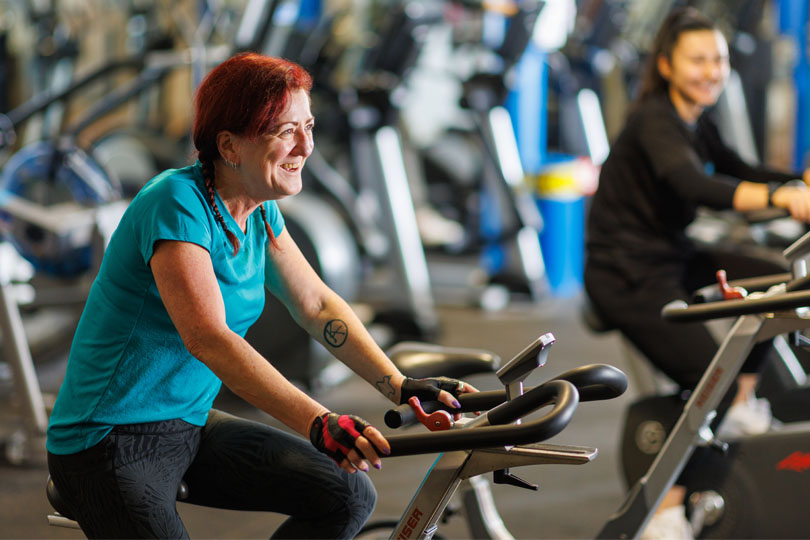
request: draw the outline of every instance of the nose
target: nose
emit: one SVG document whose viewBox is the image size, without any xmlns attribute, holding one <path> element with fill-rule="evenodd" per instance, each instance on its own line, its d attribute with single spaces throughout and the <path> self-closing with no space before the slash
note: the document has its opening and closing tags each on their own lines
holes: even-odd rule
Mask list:
<svg viewBox="0 0 810 540">
<path fill-rule="evenodd" d="M 709 62 L 708 61 L 706 65 L 707 69 L 707 75 L 714 79 L 722 79 L 726 70 L 726 63 L 724 59 L 718 59 L 718 60 Z"/>
<path fill-rule="evenodd" d="M 311 154 L 314 148 L 314 141 L 312 131 L 306 130 L 300 130 L 297 136 L 296 145 L 294 149 L 295 153 L 305 158 Z"/>
</svg>

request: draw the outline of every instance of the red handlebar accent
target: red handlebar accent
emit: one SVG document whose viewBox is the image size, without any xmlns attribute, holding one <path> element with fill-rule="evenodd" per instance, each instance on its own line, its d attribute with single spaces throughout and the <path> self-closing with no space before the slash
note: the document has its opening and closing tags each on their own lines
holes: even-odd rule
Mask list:
<svg viewBox="0 0 810 540">
<path fill-rule="evenodd" d="M 417 396 L 413 396 L 407 401 L 414 411 L 417 419 L 431 431 L 439 431 L 448 430 L 453 427 L 454 422 L 450 414 L 446 411 L 442 410 L 438 410 L 428 415 L 422 408 L 420 401 Z"/>
<path fill-rule="evenodd" d="M 742 299 L 747 295 L 747 291 L 741 287 L 729 287 L 727 280 L 727 275 L 725 270 L 719 269 L 716 273 L 718 284 L 725 300 Z"/>
</svg>

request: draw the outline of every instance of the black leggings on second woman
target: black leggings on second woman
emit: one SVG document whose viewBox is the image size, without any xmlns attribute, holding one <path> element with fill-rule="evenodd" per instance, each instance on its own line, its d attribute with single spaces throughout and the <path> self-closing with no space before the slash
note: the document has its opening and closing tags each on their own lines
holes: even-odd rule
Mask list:
<svg viewBox="0 0 810 540">
<path fill-rule="evenodd" d="M 636 346 L 649 361 L 684 389 L 694 389 L 718 349 L 718 344 L 703 322 L 679 323 L 666 321 L 661 316 L 661 308 L 674 299 L 689 301 L 695 289 L 714 283 L 716 269 L 724 268 L 731 280 L 785 271 L 771 262 L 700 251 L 682 265 L 663 265 L 649 270 L 643 278 L 631 279 L 614 269 L 588 264 L 585 274 L 585 285 L 589 299 L 601 316 L 605 318 Z M 743 368 L 743 372 L 756 372 L 772 348 L 770 342 L 756 345 Z"/>
<path fill-rule="evenodd" d="M 58 490 L 88 538 L 189 538 L 176 509 L 176 492 L 182 479 L 189 487 L 188 503 L 225 509 L 274 512 L 290 516 L 273 534 L 273 538 L 352 538 L 370 516 L 376 503 L 376 491 L 365 473 L 348 474 L 305 440 L 264 424 L 235 417 L 213 409 L 203 428 L 178 420 L 118 426 L 99 443 L 80 453 L 69 455 L 48 455 L 49 471 Z"/>
</svg>

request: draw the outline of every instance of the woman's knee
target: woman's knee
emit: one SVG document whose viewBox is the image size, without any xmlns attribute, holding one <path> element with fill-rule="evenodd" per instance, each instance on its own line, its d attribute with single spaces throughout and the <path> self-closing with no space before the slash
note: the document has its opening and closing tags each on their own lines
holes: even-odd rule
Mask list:
<svg viewBox="0 0 810 540">
<path fill-rule="evenodd" d="M 353 537 L 370 518 L 376 505 L 377 497 L 377 492 L 367 474 L 359 473 L 347 475 L 346 484 L 346 490 L 336 495 L 342 500 L 332 508 L 342 508 L 331 515 L 331 519 L 334 527 L 342 530 L 336 537 Z"/>
<path fill-rule="evenodd" d="M 361 520 L 364 524 L 373 513 L 377 500 L 377 493 L 373 484 L 366 473 L 357 473 L 351 476 L 356 481 L 352 491 L 354 504 L 356 511 L 357 518 Z"/>
</svg>

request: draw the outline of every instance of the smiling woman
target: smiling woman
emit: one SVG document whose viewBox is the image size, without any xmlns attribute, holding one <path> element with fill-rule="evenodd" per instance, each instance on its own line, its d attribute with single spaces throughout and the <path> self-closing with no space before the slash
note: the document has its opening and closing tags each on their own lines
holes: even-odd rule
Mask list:
<svg viewBox="0 0 810 540">
<path fill-rule="evenodd" d="M 694 123 L 706 107 L 715 105 L 724 87 L 730 72 L 728 46 L 724 37 L 718 30 L 697 30 L 681 34 L 670 55 L 659 55 L 657 63 L 658 70 L 662 77 L 669 82 L 669 96 L 680 116 L 690 123 Z"/>
<path fill-rule="evenodd" d="M 690 297 L 693 290 L 714 282 L 717 269 L 724 268 L 732 279 L 783 271 L 766 261 L 742 260 L 719 262 L 717 253 L 699 250 L 686 235 L 686 227 L 695 219 L 698 206 L 746 211 L 775 206 L 787 209 L 795 219 L 810 221 L 810 189 L 782 184 L 801 177 L 810 182 L 810 172 L 782 172 L 746 163 L 722 141 L 719 131 L 706 110 L 716 104 L 730 71 L 727 42 L 714 23 L 693 8 L 679 8 L 668 15 L 657 33 L 641 79 L 640 94 L 601 169 L 598 188 L 593 198 L 588 219 L 585 289 L 594 308 L 608 324 L 620 330 L 650 361 L 686 391 L 694 388 L 718 347 L 710 332 L 700 323 L 667 323 L 660 318 L 661 307 L 672 300 Z M 743 404 L 752 391 L 752 374 L 740 380 L 741 393 L 730 392 L 719 412 L 718 421 L 733 400 Z M 755 372 L 768 348 L 768 344 L 752 353 L 746 370 Z M 678 533 L 672 529 L 665 536 L 678 539 Z"/>
<path fill-rule="evenodd" d="M 213 193 L 215 181 L 217 191 L 244 233 L 247 217 L 259 206 L 269 235 L 275 245 L 275 236 L 267 221 L 265 208 L 259 204 L 267 200 L 274 200 L 297 193 L 301 188 L 300 168 L 313 149 L 312 130 L 314 123 L 309 105 L 309 92 L 313 84 L 309 74 L 300 66 L 280 59 L 253 54 L 243 54 L 226 67 L 220 66 L 222 76 L 206 78 L 197 93 L 193 138 L 202 166 L 211 204 L 216 210 L 217 204 Z M 239 241 L 224 225 L 224 219 L 218 218 L 235 250 L 239 250 Z M 232 99 L 234 90 L 238 90 L 239 99 Z"/>
<path fill-rule="evenodd" d="M 301 191 L 301 170 L 313 149 L 313 120 L 309 103 L 310 77 L 299 65 L 275 58 L 245 52 L 214 68 L 196 91 L 193 139 L 200 161 L 186 168 L 167 170 L 150 180 L 132 201 L 110 241 L 74 337 L 66 374 L 51 416 L 47 440 L 49 473 L 67 508 L 89 538 L 188 537 L 174 504 L 179 483 L 184 480 L 189 490 L 188 503 L 233 509 L 272 511 L 290 516 L 274 534 L 283 538 L 352 538 L 375 508 L 376 492 L 364 472 L 381 466 L 380 453 L 388 453 L 388 443 L 379 431 L 358 417 L 333 413 L 288 381 L 243 338 L 265 305 L 265 290 L 276 296 L 305 331 L 396 405 L 429 390 L 453 408 L 459 393 L 476 391 L 471 386 L 430 379 L 415 381 L 404 377 L 373 340 L 349 305 L 319 278 L 289 233 L 276 201 Z M 303 437 L 211 409 L 222 383 L 248 402 L 285 424 Z"/>
</svg>

